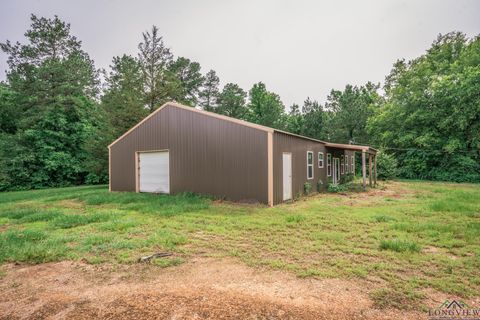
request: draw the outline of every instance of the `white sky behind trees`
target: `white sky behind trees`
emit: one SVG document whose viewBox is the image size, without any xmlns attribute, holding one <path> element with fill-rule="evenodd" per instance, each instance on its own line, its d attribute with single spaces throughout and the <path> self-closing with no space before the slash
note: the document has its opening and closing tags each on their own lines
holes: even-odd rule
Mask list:
<svg viewBox="0 0 480 320">
<path fill-rule="evenodd" d="M 222 83 L 235 82 L 247 91 L 258 81 L 265 82 L 267 89 L 280 95 L 287 108 L 293 103 L 301 104 L 308 96 L 323 103 L 331 89 L 343 89 L 346 84 L 362 85 L 368 81 L 382 82 L 398 58 L 410 59 L 423 54 L 438 34 L 453 31 L 461 31 L 472 37 L 480 34 L 480 0 L 430 0 L 388 1 L 384 0 L 344 1 L 214 0 L 146 1 L 115 1 L 89 0 L 75 1 L 53 0 L 0 0 L 0 41 L 24 42 L 24 33 L 30 25 L 30 13 L 51 18 L 56 14 L 63 20 L 71 23 L 71 32 L 82 41 L 84 50 L 88 52 L 98 68 L 108 68 L 113 56 L 125 54 L 137 55 L 137 46 L 141 39 L 141 33 L 154 25 L 158 26 L 167 46 L 171 48 L 175 56 L 183 56 L 200 63 L 204 74 L 210 69 L 215 69 Z M 5 80 L 6 55 L 0 52 L 0 80 Z"/>
</svg>

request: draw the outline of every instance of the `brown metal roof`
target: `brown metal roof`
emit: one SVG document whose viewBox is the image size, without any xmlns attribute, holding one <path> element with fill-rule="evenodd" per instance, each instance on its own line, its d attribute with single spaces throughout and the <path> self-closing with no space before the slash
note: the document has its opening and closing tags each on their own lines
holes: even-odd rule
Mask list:
<svg viewBox="0 0 480 320">
<path fill-rule="evenodd" d="M 143 123 L 155 114 L 167 106 L 171 106 L 202 114 L 242 125 L 267 132 L 273 133 L 274 132 L 278 132 L 320 143 L 324 144 L 328 147 L 341 148 L 349 150 L 362 151 L 370 151 L 375 154 L 377 150 L 368 146 L 332 143 L 308 137 L 273 128 L 261 125 L 256 124 L 246 121 L 211 112 L 206 111 L 183 105 L 172 101 L 164 104 L 141 121 L 117 139 L 111 143 L 108 147 L 109 148 L 119 141 Z"/>
</svg>

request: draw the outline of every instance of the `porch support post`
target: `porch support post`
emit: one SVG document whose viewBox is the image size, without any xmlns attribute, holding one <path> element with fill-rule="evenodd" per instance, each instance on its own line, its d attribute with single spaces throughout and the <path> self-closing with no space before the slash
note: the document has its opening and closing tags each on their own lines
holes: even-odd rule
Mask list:
<svg viewBox="0 0 480 320">
<path fill-rule="evenodd" d="M 377 166 L 376 153 L 374 156 L 374 186 L 378 185 L 377 184 Z"/>
<path fill-rule="evenodd" d="M 372 156 L 373 155 L 369 154 L 369 173 L 368 171 L 369 179 L 369 186 L 372 187 Z"/>
<path fill-rule="evenodd" d="M 366 189 L 366 159 L 365 150 L 362 150 L 362 170 L 363 184 L 363 188 Z"/>
</svg>

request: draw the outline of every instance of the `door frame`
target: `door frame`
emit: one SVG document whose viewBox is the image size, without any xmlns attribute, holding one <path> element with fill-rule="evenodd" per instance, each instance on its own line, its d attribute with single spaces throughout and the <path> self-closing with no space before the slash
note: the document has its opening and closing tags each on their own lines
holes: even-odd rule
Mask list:
<svg viewBox="0 0 480 320">
<path fill-rule="evenodd" d="M 140 169 L 139 165 L 140 161 L 140 153 L 145 153 L 164 152 L 168 152 L 169 156 L 168 155 L 169 163 L 169 189 L 170 189 L 168 194 L 171 194 L 171 176 L 170 172 L 171 164 L 170 153 L 170 149 L 160 149 L 156 150 L 149 150 L 135 151 L 134 158 L 135 156 L 135 192 L 138 193 L 140 192 L 139 187 L 140 189 L 140 184 L 139 186 L 140 180 Z"/>
<path fill-rule="evenodd" d="M 293 156 L 292 152 L 282 152 L 282 201 L 286 201 L 293 200 Z M 283 165 L 283 155 L 285 154 L 289 154 L 290 156 L 290 171 L 291 177 L 290 182 L 291 186 L 290 192 L 291 190 L 290 199 L 284 199 L 283 186 L 284 188 Z"/>
<path fill-rule="evenodd" d="M 339 183 L 340 179 L 340 160 L 338 157 L 334 157 L 333 160 L 333 164 L 332 181 L 334 185 L 337 185 Z M 338 168 L 338 172 L 337 170 Z"/>
</svg>

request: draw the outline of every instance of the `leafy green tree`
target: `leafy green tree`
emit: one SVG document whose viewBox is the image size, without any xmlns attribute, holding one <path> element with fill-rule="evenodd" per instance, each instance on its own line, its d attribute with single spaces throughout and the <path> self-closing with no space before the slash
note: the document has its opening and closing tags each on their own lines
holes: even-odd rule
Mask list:
<svg viewBox="0 0 480 320">
<path fill-rule="evenodd" d="M 396 158 L 391 154 L 385 152 L 384 150 L 380 150 L 377 154 L 377 174 L 378 178 L 386 180 L 387 179 L 392 179 L 396 177 L 398 173 L 398 164 Z"/>
<path fill-rule="evenodd" d="M 148 111 L 145 106 L 143 91 L 144 84 L 142 81 L 142 74 L 139 62 L 134 58 L 128 55 L 124 55 L 120 57 L 114 57 L 112 62 L 110 75 L 106 78 L 107 88 L 101 100 L 101 104 L 108 116 L 109 121 L 113 129 L 114 136 L 118 137 L 132 127 L 147 115 Z"/>
<path fill-rule="evenodd" d="M 253 85 L 252 89 L 249 92 L 249 97 L 248 112 L 245 118 L 251 122 L 271 127 L 279 128 L 283 127 L 284 106 L 279 96 L 272 92 L 267 91 L 265 84 L 261 82 Z"/>
<path fill-rule="evenodd" d="M 239 119 L 244 119 L 247 111 L 246 104 L 246 92 L 236 84 L 229 83 L 224 86 L 222 91 L 218 97 L 218 106 L 215 112 L 222 114 Z"/>
<path fill-rule="evenodd" d="M 138 47 L 140 52 L 138 58 L 142 74 L 144 86 L 144 95 L 145 103 L 151 112 L 166 102 L 180 96 L 182 91 L 182 85 L 180 81 L 170 69 L 173 60 L 173 56 L 169 48 L 166 47 L 161 36 L 159 36 L 157 27 L 153 26 L 151 32 L 143 32 L 143 40 Z"/>
<path fill-rule="evenodd" d="M 396 62 L 385 83 L 386 103 L 368 120 L 368 130 L 379 145 L 387 147 L 394 153 L 399 163 L 399 172 L 402 177 L 440 180 L 480 182 L 480 38 L 468 39 L 461 33 L 455 32 L 439 36 L 427 53 L 407 63 L 401 60 Z"/>
<path fill-rule="evenodd" d="M 201 68 L 199 62 L 193 62 L 186 58 L 182 57 L 178 57 L 170 66 L 170 70 L 177 78 L 180 81 L 181 87 L 175 100 L 190 106 L 196 106 L 198 103 L 199 95 L 202 85 L 204 81 L 204 78 L 200 72 Z"/>
<path fill-rule="evenodd" d="M 7 83 L 15 98 L 13 102 L 19 115 L 14 134 L 3 135 L 0 147 L 0 189 L 10 189 L 55 186 L 83 183 L 87 173 L 84 166 L 86 155 L 84 147 L 85 140 L 92 132 L 97 107 L 95 101 L 97 93 L 98 77 L 92 61 L 81 48 L 81 42 L 70 34 L 70 25 L 62 21 L 56 15 L 53 19 L 41 18 L 31 15 L 31 28 L 25 34 L 27 40 L 26 44 L 8 42 L 0 44 L 1 50 L 8 55 L 9 70 L 7 74 Z"/>
<path fill-rule="evenodd" d="M 364 86 L 356 87 L 358 86 L 347 85 L 343 91 L 332 90 L 327 98 L 326 109 L 330 112 L 331 119 L 328 123 L 328 134 L 331 140 L 346 143 L 358 143 L 369 144 L 369 136 L 366 130 L 367 120 L 373 113 L 375 108 L 379 106 L 381 99 L 378 90 L 379 86 L 369 82 Z"/>
<path fill-rule="evenodd" d="M 210 70 L 206 75 L 204 80 L 203 85 L 199 93 L 199 103 L 202 108 L 207 111 L 214 111 L 218 107 L 219 87 L 219 78 L 214 70 Z"/>
<path fill-rule="evenodd" d="M 17 128 L 17 123 L 19 119 L 20 113 L 18 108 L 16 107 L 15 102 L 16 99 L 15 94 L 6 84 L 0 82 L 0 133 L 7 133 L 11 134 L 16 132 Z"/>
</svg>

